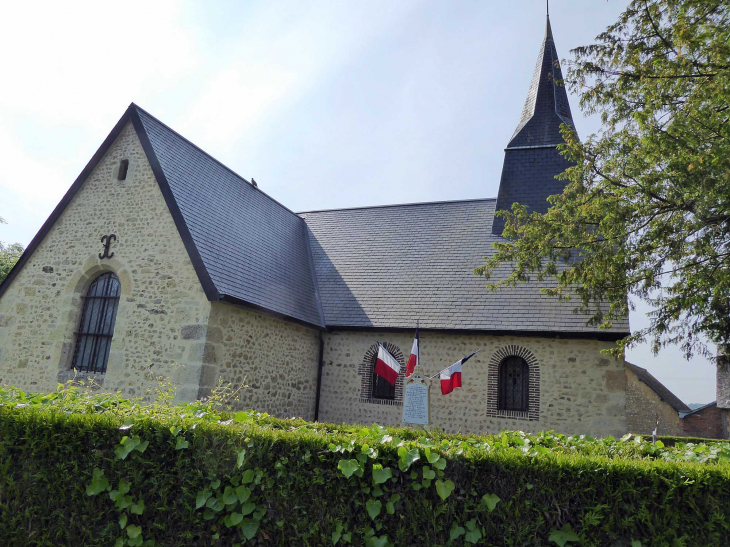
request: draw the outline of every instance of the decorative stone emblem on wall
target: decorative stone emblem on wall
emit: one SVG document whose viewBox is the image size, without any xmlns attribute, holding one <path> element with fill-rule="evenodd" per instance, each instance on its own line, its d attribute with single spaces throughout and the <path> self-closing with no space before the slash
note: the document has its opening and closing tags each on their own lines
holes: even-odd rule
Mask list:
<svg viewBox="0 0 730 547">
<path fill-rule="evenodd" d="M 103 252 L 98 255 L 100 259 L 113 258 L 115 252 L 109 252 L 112 242 L 117 239 L 115 234 L 111 234 L 109 235 L 105 235 L 101 237 L 101 242 L 104 246 Z"/>
<path fill-rule="evenodd" d="M 488 373 L 487 416 L 529 420 L 534 421 L 539 419 L 540 407 L 540 377 L 539 364 L 536 358 L 529 350 L 517 345 L 509 345 L 497 350 L 492 356 L 489 362 Z M 526 361 L 529 369 L 529 403 L 527 412 L 499 410 L 499 372 L 500 366 L 507 358 L 515 356 L 520 357 Z"/>
<path fill-rule="evenodd" d="M 398 362 L 402 367 L 401 372 L 398 376 L 395 387 L 395 395 L 394 399 L 386 399 L 376 398 L 372 396 L 373 388 L 373 373 L 378 352 L 378 348 L 377 344 L 373 344 L 366 352 L 361 363 L 358 367 L 358 372 L 361 376 L 361 393 L 360 402 L 369 403 L 401 406 L 403 403 L 403 381 L 405 370 L 405 363 L 403 353 L 398 347 L 391 343 L 387 342 L 381 342 L 385 348 Z"/>
</svg>

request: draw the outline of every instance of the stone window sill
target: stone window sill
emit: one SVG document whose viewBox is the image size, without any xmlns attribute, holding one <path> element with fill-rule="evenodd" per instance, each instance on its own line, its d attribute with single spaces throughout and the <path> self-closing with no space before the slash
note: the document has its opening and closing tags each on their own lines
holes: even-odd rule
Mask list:
<svg viewBox="0 0 730 547">
<path fill-rule="evenodd" d="M 530 419 L 529 412 L 521 411 L 497 410 L 497 418 L 508 418 L 513 419 L 528 420 Z"/>
<path fill-rule="evenodd" d="M 392 406 L 402 406 L 403 402 L 399 400 L 390 399 L 368 398 L 361 398 L 359 402 L 363 403 L 378 404 Z"/>
<path fill-rule="evenodd" d="M 84 372 L 72 370 L 66 370 L 58 372 L 57 381 L 60 383 L 65 383 L 72 381 L 77 385 L 82 382 L 87 385 L 91 384 L 91 387 L 102 387 L 104 383 L 105 373 Z"/>
</svg>

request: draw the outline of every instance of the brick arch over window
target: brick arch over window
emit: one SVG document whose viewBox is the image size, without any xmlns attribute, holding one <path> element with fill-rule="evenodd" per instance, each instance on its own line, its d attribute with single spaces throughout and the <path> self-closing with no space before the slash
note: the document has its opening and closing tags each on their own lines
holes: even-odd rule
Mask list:
<svg viewBox="0 0 730 547">
<path fill-rule="evenodd" d="M 540 409 L 540 377 L 539 364 L 536 358 L 529 350 L 517 345 L 508 345 L 497 350 L 490 359 L 488 367 L 487 417 L 501 417 L 531 420 L 538 420 Z M 499 410 L 499 379 L 500 365 L 509 357 L 520 357 L 526 362 L 529 370 L 529 403 L 527 412 Z"/>
<path fill-rule="evenodd" d="M 403 388 L 404 368 L 401 369 L 401 372 L 396 380 L 394 398 L 390 399 L 379 398 L 373 397 L 373 376 L 378 350 L 378 346 L 374 343 L 365 353 L 362 362 L 358 368 L 358 372 L 361 376 L 361 394 L 360 401 L 366 403 L 370 403 L 390 405 L 402 405 L 403 401 Z M 402 367 L 406 367 L 402 351 L 394 344 L 387 342 L 382 342 L 382 344 L 398 362 Z"/>
</svg>

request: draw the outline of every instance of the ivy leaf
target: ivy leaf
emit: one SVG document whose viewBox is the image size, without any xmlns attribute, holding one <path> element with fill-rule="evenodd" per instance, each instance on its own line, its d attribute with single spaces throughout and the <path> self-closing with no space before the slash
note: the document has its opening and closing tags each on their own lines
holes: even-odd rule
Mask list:
<svg viewBox="0 0 730 547">
<path fill-rule="evenodd" d="M 380 514 L 382 507 L 382 503 L 378 500 L 373 499 L 369 499 L 366 503 L 366 508 L 369 515 L 371 519 L 375 520 L 376 517 Z"/>
<path fill-rule="evenodd" d="M 188 448 L 189 444 L 187 440 L 186 440 L 182 437 L 177 437 L 177 441 L 176 443 L 175 450 L 179 450 Z"/>
<path fill-rule="evenodd" d="M 247 540 L 252 539 L 256 534 L 259 528 L 259 522 L 255 520 L 251 519 L 244 519 L 242 526 L 241 524 L 241 529 L 244 536 Z"/>
<path fill-rule="evenodd" d="M 376 485 L 381 484 L 392 478 L 392 472 L 390 468 L 384 468 L 379 464 L 375 464 L 372 471 L 373 477 L 373 483 Z"/>
<path fill-rule="evenodd" d="M 210 485 L 213 490 L 217 490 L 220 486 L 221 482 L 220 479 L 216 479 L 210 483 Z"/>
<path fill-rule="evenodd" d="M 235 413 L 234 418 L 233 418 L 235 422 L 242 422 L 246 421 L 248 417 L 248 413 L 241 411 Z"/>
<path fill-rule="evenodd" d="M 343 543 L 351 543 L 352 536 L 352 532 L 348 531 L 342 535 L 342 539 Z"/>
<path fill-rule="evenodd" d="M 420 459 L 420 454 L 417 448 L 407 451 L 405 447 L 401 447 L 398 449 L 399 459 L 399 468 L 404 472 L 408 470 L 412 464 Z"/>
<path fill-rule="evenodd" d="M 387 502 L 385 507 L 388 514 L 392 514 L 391 515 L 395 513 L 395 507 L 393 502 L 392 501 L 388 501 L 390 502 Z"/>
<path fill-rule="evenodd" d="M 132 514 L 141 515 L 143 514 L 145 507 L 144 501 L 141 497 L 138 502 L 130 507 L 130 511 Z"/>
<path fill-rule="evenodd" d="M 249 501 L 245 503 L 244 503 L 241 508 L 241 512 L 243 516 L 247 516 L 255 510 L 256 506 L 253 502 Z"/>
<path fill-rule="evenodd" d="M 145 441 L 140 442 L 135 446 L 135 450 L 141 453 L 143 453 L 147 448 L 149 444 L 149 441 L 145 440 Z"/>
<path fill-rule="evenodd" d="M 631 547 L 642 547 L 642 545 L 641 541 L 632 539 L 631 542 Z"/>
<path fill-rule="evenodd" d="M 430 450 L 430 448 L 426 448 L 425 450 L 428 462 L 431 464 L 435 464 L 440 458 L 439 454 Z"/>
<path fill-rule="evenodd" d="M 125 431 L 133 427 L 134 423 L 132 420 L 126 419 L 128 420 L 124 420 L 123 424 L 119 428 L 119 430 Z"/>
<path fill-rule="evenodd" d="M 525 486 L 526 489 L 529 490 L 533 489 L 533 485 L 529 483 L 528 482 Z"/>
<path fill-rule="evenodd" d="M 182 429 L 181 427 L 177 426 L 171 426 L 169 429 L 174 438 L 175 437 L 179 434 Z"/>
<path fill-rule="evenodd" d="M 435 467 L 440 470 L 444 470 L 445 469 L 447 464 L 446 459 L 442 458 L 440 458 L 435 462 L 433 462 L 434 467 Z"/>
<path fill-rule="evenodd" d="M 242 483 L 245 484 L 250 484 L 254 479 L 254 472 L 252 469 L 248 469 L 243 473 L 242 478 Z"/>
<path fill-rule="evenodd" d="M 224 518 L 224 523 L 226 527 L 230 528 L 239 524 L 243 519 L 243 515 L 236 512 L 232 512 Z"/>
<path fill-rule="evenodd" d="M 350 459 L 346 460 L 344 459 L 340 459 L 338 464 L 338 468 L 348 480 L 360 467 L 360 464 L 354 459 Z"/>
<path fill-rule="evenodd" d="M 388 535 L 383 535 L 379 537 L 373 536 L 368 538 L 366 543 L 368 547 L 386 547 L 388 543 Z"/>
<path fill-rule="evenodd" d="M 423 478 L 426 480 L 432 480 L 436 477 L 436 473 L 429 467 L 425 466 L 422 471 L 423 471 Z"/>
<path fill-rule="evenodd" d="M 236 467 L 238 468 L 242 467 L 245 458 L 246 452 L 245 448 L 239 452 L 237 454 L 237 462 Z"/>
<path fill-rule="evenodd" d="M 212 494 L 210 490 L 206 489 L 197 493 L 196 502 L 196 510 L 204 506 L 209 498 L 210 498 Z"/>
<path fill-rule="evenodd" d="M 468 530 L 465 535 L 465 541 L 470 543 L 475 544 L 482 538 L 482 534 L 479 528 L 477 527 L 475 518 L 467 521 L 465 525 Z"/>
<path fill-rule="evenodd" d="M 125 460 L 129 454 L 134 450 L 138 443 L 134 439 L 124 436 L 115 450 L 116 459 Z"/>
<path fill-rule="evenodd" d="M 496 494 L 485 494 L 481 500 L 486 506 L 489 512 L 489 513 L 493 512 L 496 506 L 501 500 Z"/>
<path fill-rule="evenodd" d="M 119 521 L 119 525 L 121 529 L 124 529 L 126 527 L 128 519 L 128 517 L 126 513 L 123 513 L 120 517 Z"/>
<path fill-rule="evenodd" d="M 237 495 L 233 488 L 229 486 L 226 486 L 223 494 L 222 499 L 224 504 L 229 505 L 237 503 L 238 499 Z"/>
<path fill-rule="evenodd" d="M 247 487 L 242 485 L 235 488 L 235 493 L 240 503 L 245 503 L 249 498 L 251 494 L 251 490 Z"/>
<path fill-rule="evenodd" d="M 566 543 L 571 542 L 576 542 L 581 541 L 579 537 L 574 531 L 569 523 L 566 523 L 560 530 L 552 529 L 550 536 L 548 537 L 548 541 L 554 542 L 560 547 L 564 547 Z"/>
<path fill-rule="evenodd" d="M 93 473 L 93 477 L 91 482 L 86 488 L 86 494 L 89 496 L 94 496 L 106 490 L 110 486 L 108 480 L 104 476 L 104 471 L 98 468 L 94 468 Z"/>
<path fill-rule="evenodd" d="M 450 531 L 450 540 L 453 541 L 459 538 L 460 536 L 465 534 L 465 530 L 462 526 L 458 526 L 456 522 L 454 522 Z"/>
<path fill-rule="evenodd" d="M 442 501 L 446 500 L 450 496 L 453 491 L 455 487 L 454 483 L 450 480 L 445 481 L 437 480 L 435 484 L 437 492 Z"/>
<path fill-rule="evenodd" d="M 333 545 L 336 545 L 339 541 L 342 535 L 343 527 L 341 523 L 337 521 L 337 525 L 331 536 Z"/>
<path fill-rule="evenodd" d="M 140 526 L 136 525 L 129 525 L 126 529 L 127 534 L 131 540 L 132 539 L 137 538 L 142 533 L 142 529 Z"/>
</svg>

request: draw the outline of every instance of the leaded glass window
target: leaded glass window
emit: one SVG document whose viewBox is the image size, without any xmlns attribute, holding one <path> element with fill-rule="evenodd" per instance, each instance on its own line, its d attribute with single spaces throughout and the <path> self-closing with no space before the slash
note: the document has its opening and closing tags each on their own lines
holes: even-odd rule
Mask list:
<svg viewBox="0 0 730 547">
<path fill-rule="evenodd" d="M 500 365 L 499 372 L 499 401 L 498 406 L 499 410 L 519 411 L 526 412 L 529 410 L 529 367 L 527 363 L 523 358 L 516 356 L 507 357 Z"/>
<path fill-rule="evenodd" d="M 120 295 L 120 282 L 115 274 L 110 272 L 99 275 L 92 283 L 84 297 L 83 310 L 77 334 L 77 341 L 73 361 L 73 368 L 79 371 L 102 373 L 106 371 Z"/>
</svg>

